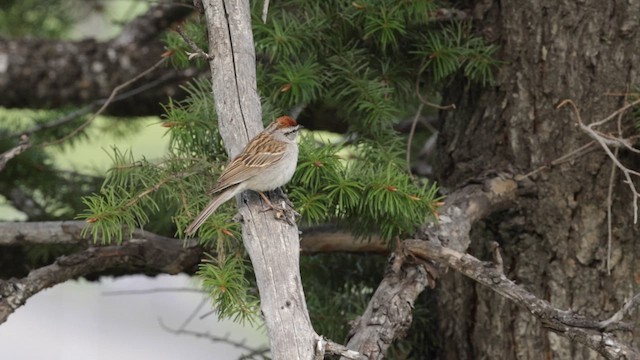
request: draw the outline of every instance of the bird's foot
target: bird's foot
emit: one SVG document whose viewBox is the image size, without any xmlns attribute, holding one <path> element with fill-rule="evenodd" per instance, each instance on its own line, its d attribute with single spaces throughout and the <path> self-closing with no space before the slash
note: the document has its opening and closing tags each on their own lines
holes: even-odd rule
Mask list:
<svg viewBox="0 0 640 360">
<path fill-rule="evenodd" d="M 293 204 L 285 197 L 281 205 L 277 205 L 273 204 L 265 194 L 261 192 L 258 192 L 267 206 L 261 210 L 264 211 L 274 210 L 274 218 L 285 221 L 290 225 L 294 225 L 296 217 L 302 216 L 293 208 Z"/>
</svg>

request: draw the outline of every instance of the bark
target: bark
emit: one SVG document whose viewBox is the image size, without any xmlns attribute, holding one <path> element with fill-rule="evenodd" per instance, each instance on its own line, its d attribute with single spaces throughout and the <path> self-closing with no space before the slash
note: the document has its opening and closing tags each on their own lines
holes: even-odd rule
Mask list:
<svg viewBox="0 0 640 360">
<path fill-rule="evenodd" d="M 638 30 L 640 2 L 604 2 L 592 0 L 580 2 L 543 1 L 483 2 L 475 13 L 483 18 L 479 25 L 484 36 L 501 45 L 501 65 L 495 87 L 473 91 L 462 82 L 446 91 L 444 103 L 456 103 L 458 111 L 444 112 L 439 142 L 440 161 L 437 170 L 442 185 L 455 188 L 490 171 L 505 171 L 515 174 L 526 174 L 588 143 L 590 139 L 577 127 L 569 110 L 555 108 L 563 99 L 572 99 L 579 106 L 586 124 L 602 119 L 624 104 L 624 99 L 606 93 L 624 93 L 638 82 L 640 35 Z M 517 206 L 494 215 L 473 227 L 471 241 L 467 250 L 478 257 L 486 259 L 490 240 L 498 241 L 504 250 L 505 275 L 555 307 L 573 310 L 593 318 L 606 319 L 634 294 L 640 267 L 635 258 L 638 253 L 638 228 L 633 223 L 632 197 L 628 187 L 617 177 L 614 184 L 612 271 L 607 275 L 607 191 L 612 164 L 601 149 L 597 149 L 529 177 L 531 191 L 518 199 Z M 527 359 L 551 358 L 555 359 L 600 358 L 593 350 L 549 331 L 528 312 L 509 303 L 501 295 L 473 283 L 451 272 L 440 283 L 439 312 L 451 315 L 440 318 L 444 359 L 508 358 Z M 638 158 L 621 151 L 624 163 L 633 168 Z M 631 341 L 631 335 L 622 333 L 621 338 Z M 638 323 L 635 315 L 630 321 Z"/>
<path fill-rule="evenodd" d="M 440 245 L 437 241 L 413 240 L 409 239 L 402 242 L 406 251 L 420 258 L 433 260 L 449 266 L 453 269 L 487 287 L 513 303 L 527 310 L 539 320 L 547 328 L 572 340 L 583 344 L 596 351 L 608 359 L 640 359 L 640 353 L 633 347 L 622 341 L 611 332 L 618 330 L 630 331 L 630 325 L 619 321 L 627 314 L 629 308 L 636 305 L 640 298 L 640 293 L 636 294 L 631 302 L 609 319 L 602 321 L 595 320 L 572 311 L 563 310 L 555 308 L 548 302 L 537 297 L 507 278 L 503 272 L 503 261 L 500 254 L 499 247 L 494 247 L 495 263 L 483 262 L 471 256 Z"/>
<path fill-rule="evenodd" d="M 260 295 L 261 307 L 269 337 L 273 359 L 313 359 L 315 345 L 320 338 L 312 328 L 305 301 L 299 270 L 299 256 L 300 250 L 297 226 L 273 218 L 272 212 L 261 212 L 263 206 L 255 193 L 247 192 L 238 197 L 239 212 L 242 217 L 243 241 L 251 259 Z M 210 0 L 203 3 L 209 31 L 209 46 L 213 59 L 210 63 L 213 89 L 220 132 L 228 152 L 232 157 L 240 153 L 245 144 L 262 130 L 261 106 L 256 83 L 255 56 L 249 5 L 249 1 Z"/>
<path fill-rule="evenodd" d="M 183 20 L 192 13 L 192 8 L 181 4 L 162 4 L 151 7 L 149 11 L 130 22 L 118 37 L 104 42 L 88 39 L 77 41 L 57 41 L 46 39 L 0 39 L 0 94 L 0 106 L 11 108 L 58 108 L 72 106 L 84 106 L 89 103 L 107 98 L 113 89 L 150 67 L 160 59 L 160 55 L 166 51 L 160 35 L 177 21 Z M 160 103 L 164 103 L 169 96 L 180 97 L 183 92 L 178 87 L 195 74 L 196 70 L 177 70 L 164 68 L 157 70 L 133 86 L 144 86 L 145 90 L 132 97 L 116 102 L 109 107 L 108 114 L 125 116 L 148 115 L 158 115 L 161 111 Z"/>
<path fill-rule="evenodd" d="M 355 323 L 346 346 L 373 359 L 382 359 L 393 342 L 404 337 L 412 322 L 413 303 L 426 286 L 434 287 L 438 271 L 432 264 L 421 262 L 415 263 L 406 260 L 413 254 L 404 246 L 405 241 L 398 244 L 397 251 L 383 280 L 374 293 L 363 315 Z M 513 180 L 497 177 L 486 180 L 482 185 L 473 184 L 460 189 L 448 197 L 445 205 L 439 209 L 439 224 L 431 223 L 420 230 L 421 237 L 436 242 L 441 242 L 452 249 L 465 249 L 470 242 L 469 231 L 474 223 L 491 213 L 508 205 L 514 200 L 516 193 L 516 184 Z"/>
</svg>

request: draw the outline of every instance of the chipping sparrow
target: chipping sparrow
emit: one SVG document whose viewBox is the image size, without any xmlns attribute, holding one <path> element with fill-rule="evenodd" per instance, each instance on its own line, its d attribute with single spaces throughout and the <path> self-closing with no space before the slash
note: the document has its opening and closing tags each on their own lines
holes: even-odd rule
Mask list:
<svg viewBox="0 0 640 360">
<path fill-rule="evenodd" d="M 218 207 L 236 195 L 246 190 L 257 191 L 265 201 L 272 209 L 276 208 L 262 192 L 273 190 L 287 183 L 292 177 L 296 168 L 298 156 L 298 146 L 296 140 L 300 126 L 291 116 L 283 116 L 278 118 L 246 145 L 242 152 L 229 163 L 219 178 L 215 186 L 209 193 L 223 192 L 210 201 L 205 208 L 186 229 L 186 235 L 192 235 Z"/>
</svg>

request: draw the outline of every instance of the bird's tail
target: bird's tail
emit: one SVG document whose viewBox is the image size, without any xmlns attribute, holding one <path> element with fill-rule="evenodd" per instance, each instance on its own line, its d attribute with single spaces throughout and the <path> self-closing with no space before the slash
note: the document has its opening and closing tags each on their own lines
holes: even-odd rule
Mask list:
<svg viewBox="0 0 640 360">
<path fill-rule="evenodd" d="M 235 194 L 235 187 L 231 187 L 226 190 L 216 197 L 211 200 L 201 212 L 186 229 L 186 234 L 189 236 L 193 235 L 198 229 L 217 209 L 221 205 L 225 202 L 232 198 Z"/>
</svg>

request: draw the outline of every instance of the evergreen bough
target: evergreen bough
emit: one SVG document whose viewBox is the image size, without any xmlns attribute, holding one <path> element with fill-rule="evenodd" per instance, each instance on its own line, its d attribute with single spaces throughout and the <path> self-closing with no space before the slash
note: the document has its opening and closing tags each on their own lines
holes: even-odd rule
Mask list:
<svg viewBox="0 0 640 360">
<path fill-rule="evenodd" d="M 300 226 L 330 223 L 346 228 L 364 241 L 374 234 L 387 240 L 409 235 L 435 213 L 439 199 L 437 186 L 429 180 L 415 178 L 406 172 L 405 153 L 407 139 L 392 129 L 400 121 L 414 116 L 422 95 L 437 96 L 439 90 L 454 74 L 462 73 L 472 82 L 490 84 L 496 61 L 491 58 L 497 49 L 474 36 L 469 22 L 441 21 L 432 17 L 438 8 L 435 2 L 423 0 L 319 1 L 300 0 L 271 2 L 267 23 L 261 21 L 262 2 L 252 2 L 257 62 L 258 88 L 261 96 L 265 123 L 294 109 L 327 108 L 349 127 L 346 136 L 335 142 L 319 142 L 312 132 L 301 137 L 298 169 L 286 190 L 302 218 Z M 200 79 L 186 86 L 188 97 L 181 101 L 168 101 L 163 122 L 171 139 L 169 155 L 159 163 L 135 158 L 130 152 L 113 149 L 113 165 L 99 193 L 84 198 L 87 209 L 80 217 L 92 224 L 87 231 L 106 242 L 123 240 L 123 232 L 139 227 L 158 227 L 154 222 L 173 223 L 176 236 L 184 237 L 184 229 L 210 199 L 206 192 L 213 186 L 227 160 L 217 129 L 216 117 L 209 81 Z M 238 224 L 232 221 L 235 203 L 229 201 L 199 229 L 198 237 L 215 255 L 200 266 L 198 272 L 212 296 L 220 317 L 251 321 L 258 309 L 255 291 L 243 249 Z M 326 267 L 340 261 L 319 261 L 313 256 L 302 260 L 302 272 L 314 324 L 332 338 L 346 334 L 346 319 L 359 314 L 382 274 L 380 261 L 356 256 L 350 260 L 362 276 L 341 276 Z M 169 34 L 166 47 L 174 51 L 174 66 L 190 66 L 184 51 L 191 51 L 178 34 Z M 205 23 L 194 20 L 183 25 L 187 35 L 206 51 Z M 318 265 L 327 270 L 325 279 L 318 275 Z M 314 292 L 322 290 L 323 300 Z"/>
</svg>

